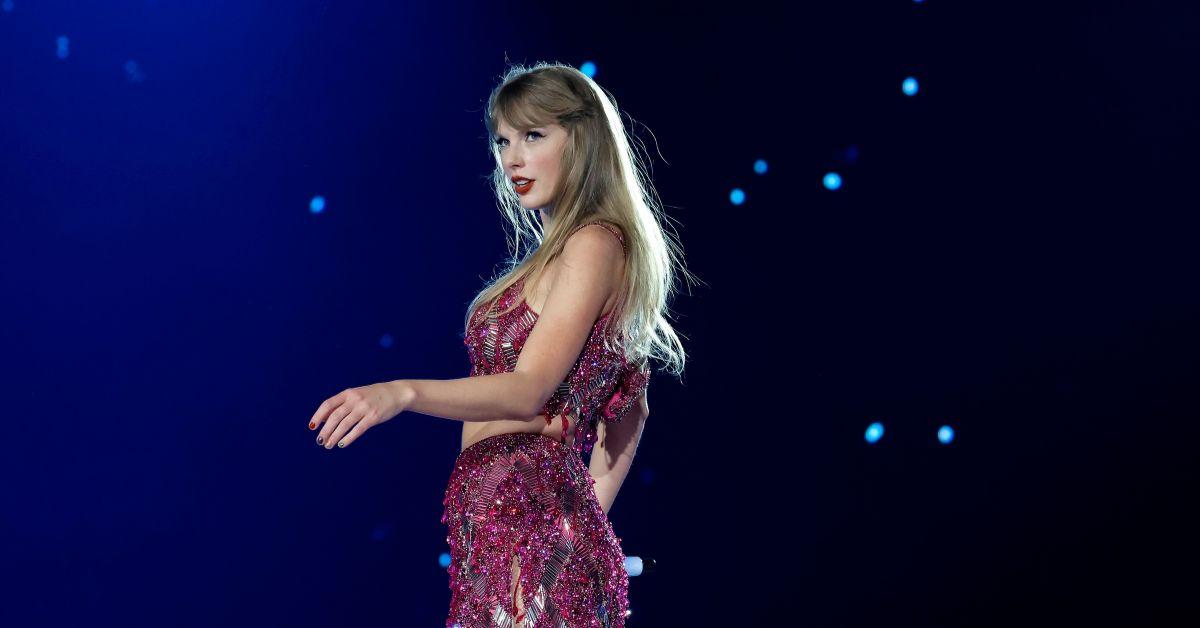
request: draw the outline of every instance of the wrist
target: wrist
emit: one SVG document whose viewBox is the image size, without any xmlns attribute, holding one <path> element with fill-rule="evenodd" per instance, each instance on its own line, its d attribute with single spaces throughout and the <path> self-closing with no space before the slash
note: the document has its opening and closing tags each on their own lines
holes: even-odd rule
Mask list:
<svg viewBox="0 0 1200 628">
<path fill-rule="evenodd" d="M 388 382 L 393 391 L 393 397 L 397 406 L 396 410 L 396 414 L 403 412 L 412 407 L 416 397 L 416 391 L 410 380 L 401 379 Z"/>
</svg>

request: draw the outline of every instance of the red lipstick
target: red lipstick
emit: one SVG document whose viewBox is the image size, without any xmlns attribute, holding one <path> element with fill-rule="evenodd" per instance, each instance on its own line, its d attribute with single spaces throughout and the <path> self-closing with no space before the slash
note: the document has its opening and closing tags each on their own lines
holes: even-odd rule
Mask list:
<svg viewBox="0 0 1200 628">
<path fill-rule="evenodd" d="M 532 188 L 534 180 L 532 179 L 526 179 L 522 177 L 513 177 L 512 181 L 515 190 L 519 195 L 523 195 L 529 192 Z M 523 184 L 518 184 L 518 181 L 523 181 Z"/>
</svg>

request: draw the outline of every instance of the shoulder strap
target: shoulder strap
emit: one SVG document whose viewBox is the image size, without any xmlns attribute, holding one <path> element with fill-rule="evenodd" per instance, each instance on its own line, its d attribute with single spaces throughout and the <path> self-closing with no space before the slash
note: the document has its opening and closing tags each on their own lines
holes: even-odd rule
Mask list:
<svg viewBox="0 0 1200 628">
<path fill-rule="evenodd" d="M 569 233 L 568 237 L 584 227 L 592 225 L 599 225 L 603 227 L 615 236 L 621 244 L 623 248 L 627 253 L 627 246 L 623 236 L 619 228 L 607 222 L 600 220 L 596 220 L 591 222 L 585 223 L 578 226 Z"/>
</svg>

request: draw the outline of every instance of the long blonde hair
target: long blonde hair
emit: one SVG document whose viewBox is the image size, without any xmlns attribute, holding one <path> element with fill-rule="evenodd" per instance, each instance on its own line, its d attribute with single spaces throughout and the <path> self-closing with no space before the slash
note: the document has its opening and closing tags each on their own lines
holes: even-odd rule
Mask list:
<svg viewBox="0 0 1200 628">
<path fill-rule="evenodd" d="M 684 266 L 682 247 L 664 232 L 659 220 L 667 221 L 641 159 L 627 137 L 613 97 L 587 75 L 568 65 L 540 62 L 530 68 L 513 64 L 489 97 L 485 117 L 489 150 L 497 163 L 491 177 L 500 210 L 513 232 L 507 239 L 510 255 L 503 272 L 472 300 L 463 325 L 466 329 L 476 309 L 489 304 L 515 283 L 525 278 L 533 286 L 563 249 L 567 237 L 576 226 L 602 219 L 622 229 L 627 249 L 625 280 L 609 323 L 626 358 L 639 367 L 651 358 L 660 360 L 671 374 L 681 375 L 687 355 L 666 315 L 678 275 L 693 279 Z M 530 210 L 523 208 L 508 181 L 495 139 L 500 120 L 519 131 L 554 122 L 567 129 L 568 136 L 561 159 L 561 183 L 552 200 L 554 216 L 548 233 L 543 234 L 541 224 Z M 612 350 L 608 335 L 604 336 L 605 347 Z"/>
</svg>

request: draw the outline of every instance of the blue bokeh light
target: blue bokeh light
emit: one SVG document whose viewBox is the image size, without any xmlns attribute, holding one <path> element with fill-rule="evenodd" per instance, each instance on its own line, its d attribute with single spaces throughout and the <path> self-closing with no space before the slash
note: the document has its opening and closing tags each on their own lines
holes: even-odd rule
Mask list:
<svg viewBox="0 0 1200 628">
<path fill-rule="evenodd" d="M 389 333 L 384 333 L 380 338 L 379 343 L 382 348 L 391 348 L 394 344 L 394 337 Z"/>
<path fill-rule="evenodd" d="M 375 542 L 380 542 L 390 537 L 394 531 L 394 525 L 390 523 L 384 522 L 377 525 L 371 530 L 371 539 Z"/>
<path fill-rule="evenodd" d="M 652 483 L 654 479 L 654 473 L 652 469 L 648 467 L 643 467 L 639 475 L 640 479 L 642 483 L 647 485 Z"/>
<path fill-rule="evenodd" d="M 910 76 L 904 79 L 902 83 L 902 91 L 907 96 L 914 96 L 919 90 L 919 84 L 916 78 Z"/>
<path fill-rule="evenodd" d="M 831 172 L 824 175 L 823 180 L 823 184 L 826 189 L 833 190 L 838 190 L 842 184 L 842 178 L 837 172 Z"/>
<path fill-rule="evenodd" d="M 597 68 L 596 64 L 591 61 L 587 61 L 582 64 L 579 69 L 584 74 L 590 78 L 594 78 Z"/>
<path fill-rule="evenodd" d="M 5 12 L 11 13 L 14 8 L 14 4 L 13 0 L 3 0 L 3 2 L 0 6 L 3 10 Z"/>
<path fill-rule="evenodd" d="M 326 199 L 322 196 L 314 196 L 310 202 L 310 211 L 313 213 L 320 213 L 324 210 L 326 205 Z"/>
<path fill-rule="evenodd" d="M 442 552 L 438 558 L 439 565 L 443 568 L 447 568 L 450 564 L 451 560 L 450 554 L 446 552 Z"/>
<path fill-rule="evenodd" d="M 768 170 L 768 165 L 765 159 L 759 159 L 754 162 L 754 172 L 760 175 L 765 174 Z"/>
<path fill-rule="evenodd" d="M 136 61 L 132 60 L 127 60 L 123 66 L 127 80 L 136 84 L 145 80 L 145 75 Z"/>
<path fill-rule="evenodd" d="M 875 422 L 870 424 L 867 428 L 864 436 L 866 441 L 871 444 L 878 442 L 882 437 L 884 433 L 884 427 L 882 423 L 878 422 Z"/>
<path fill-rule="evenodd" d="M 949 444 L 955 439 L 955 432 L 953 428 L 947 425 L 943 425 L 938 431 L 937 435 L 939 441 L 943 444 Z"/>
<path fill-rule="evenodd" d="M 732 204 L 736 205 L 740 205 L 744 203 L 746 199 L 746 193 L 742 189 L 738 188 L 734 188 L 730 193 L 730 200 Z"/>
<path fill-rule="evenodd" d="M 627 573 L 630 577 L 640 576 L 644 568 L 643 561 L 640 557 L 634 556 L 629 556 L 624 559 L 624 566 Z"/>
<path fill-rule="evenodd" d="M 66 59 L 69 55 L 69 37 L 65 36 L 59 36 L 56 40 L 56 54 L 59 59 Z"/>
</svg>

